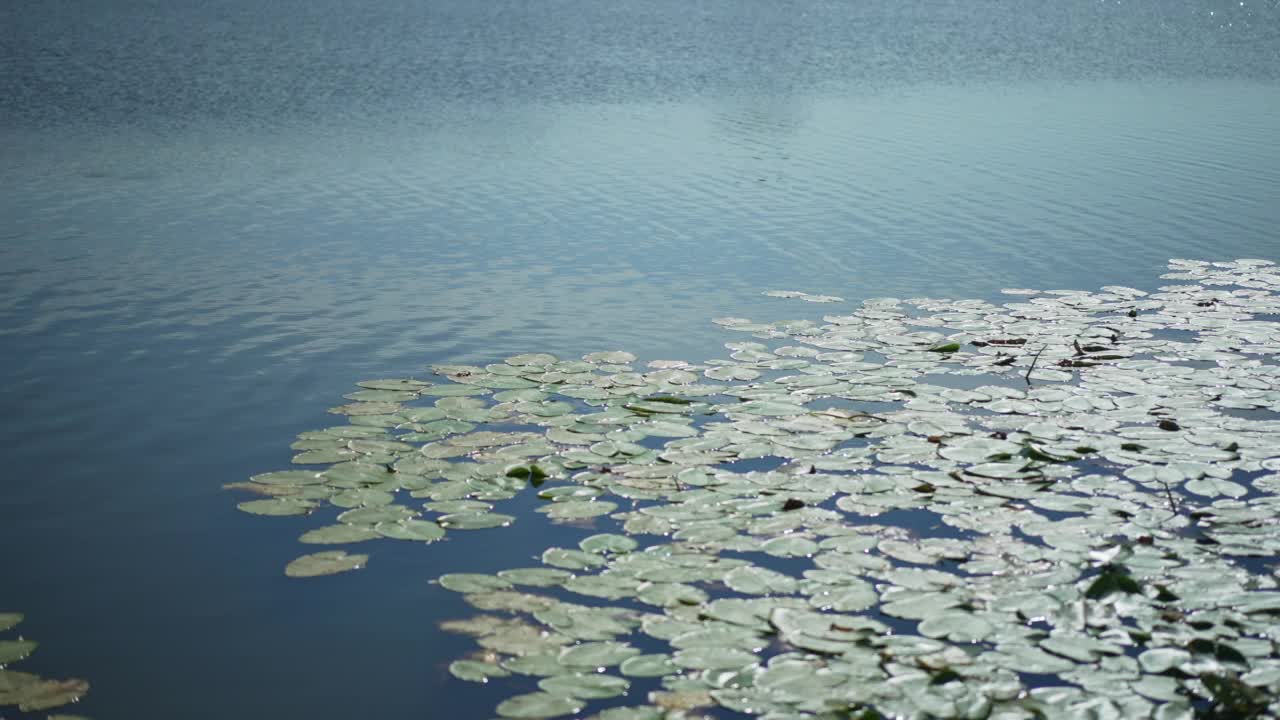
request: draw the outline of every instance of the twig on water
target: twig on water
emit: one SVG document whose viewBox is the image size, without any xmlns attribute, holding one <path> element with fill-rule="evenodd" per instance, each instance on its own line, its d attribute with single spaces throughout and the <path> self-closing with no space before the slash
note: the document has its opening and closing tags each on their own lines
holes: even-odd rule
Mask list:
<svg viewBox="0 0 1280 720">
<path fill-rule="evenodd" d="M 1047 347 L 1047 343 L 1046 345 L 1042 345 L 1041 349 L 1036 353 L 1024 377 L 1024 378 L 1029 387 L 1031 384 L 1031 375 L 1035 368 L 1040 356 Z"/>
<path fill-rule="evenodd" d="M 1170 505 L 1172 513 L 1178 514 L 1179 510 L 1176 502 L 1172 494 L 1168 483 L 1162 482 L 1162 485 L 1165 491 L 1167 499 Z"/>
</svg>

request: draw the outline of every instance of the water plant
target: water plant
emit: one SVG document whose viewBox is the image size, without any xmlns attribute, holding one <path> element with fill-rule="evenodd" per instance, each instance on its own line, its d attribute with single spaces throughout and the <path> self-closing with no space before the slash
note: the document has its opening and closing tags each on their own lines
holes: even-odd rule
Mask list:
<svg viewBox="0 0 1280 720">
<path fill-rule="evenodd" d="M 751 338 L 728 343 L 725 359 L 639 363 L 631 353 L 608 351 L 570 360 L 533 352 L 485 366 L 437 365 L 434 379 L 367 380 L 334 411 L 349 423 L 299 435 L 295 469 L 265 473 L 233 486 L 263 496 L 240 504 L 245 512 L 289 516 L 337 505 L 337 524 L 306 532 L 305 543 L 435 542 L 454 532 L 492 532 L 523 519 L 500 511 L 503 500 L 536 492 L 548 520 L 583 529 L 578 547 L 546 547 L 541 566 L 439 578 L 483 614 L 443 623 L 444 629 L 474 636 L 479 650 L 449 667 L 459 680 L 489 683 L 499 695 L 515 675 L 538 677 L 538 688 L 496 702 L 501 717 L 542 718 L 593 712 L 601 720 L 696 717 L 702 711 L 768 718 L 1122 718 L 1264 717 L 1280 712 L 1280 663 L 1276 556 L 1280 546 L 1280 269 L 1261 259 L 1214 263 L 1176 259 L 1156 292 L 1113 286 L 1096 291 L 1008 289 L 1013 301 L 878 298 L 816 320 L 762 322 L 724 316 L 715 323 Z M 316 575 L 362 568 L 369 556 L 322 551 L 291 562 L 290 575 Z M 839 298 L 770 290 L 772 297 L 834 304 Z"/>
</svg>

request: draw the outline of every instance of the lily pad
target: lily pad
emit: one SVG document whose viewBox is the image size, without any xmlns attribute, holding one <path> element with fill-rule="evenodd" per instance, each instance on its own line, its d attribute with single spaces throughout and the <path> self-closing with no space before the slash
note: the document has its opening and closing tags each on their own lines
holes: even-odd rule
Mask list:
<svg viewBox="0 0 1280 720">
<path fill-rule="evenodd" d="M 504 718 L 545 718 L 576 714 L 582 710 L 585 705 L 580 699 L 542 692 L 513 696 L 499 704 L 496 712 Z"/>
<path fill-rule="evenodd" d="M 455 661 L 449 665 L 449 671 L 453 676 L 465 681 L 485 683 L 492 678 L 510 677 L 510 671 L 496 664 L 469 660 Z"/>
<path fill-rule="evenodd" d="M 299 538 L 300 542 L 308 544 L 337 544 L 361 542 L 379 537 L 379 533 L 370 528 L 341 524 L 314 529 L 305 533 Z"/>
<path fill-rule="evenodd" d="M 375 531 L 382 536 L 393 539 L 426 542 L 434 542 L 444 537 L 445 533 L 444 529 L 434 522 L 418 520 L 406 520 L 401 522 L 389 523 L 381 523 L 375 527 Z"/>
<path fill-rule="evenodd" d="M 302 556 L 289 563 L 285 570 L 285 574 L 290 577 L 311 577 L 336 574 L 362 568 L 368 562 L 368 555 L 356 554 L 349 555 L 344 551 L 326 551 Z"/>
<path fill-rule="evenodd" d="M 595 699 L 615 697 L 625 694 L 630 685 L 625 679 L 610 675 L 575 673 L 555 676 L 543 679 L 538 684 L 539 688 L 554 695 L 585 699 Z"/>
<path fill-rule="evenodd" d="M 449 529 L 470 530 L 487 529 L 508 526 L 516 520 L 514 516 L 498 513 L 476 512 L 467 512 L 444 515 L 437 519 L 438 524 L 442 527 Z"/>
<path fill-rule="evenodd" d="M 25 640 L 0 640 L 0 666 L 20 660 L 28 656 L 35 650 L 38 645 L 35 641 Z"/>
<path fill-rule="evenodd" d="M 632 657 L 639 655 L 640 651 L 625 643 L 609 641 L 582 643 L 564 648 L 559 655 L 559 662 L 564 666 L 577 668 L 592 669 L 614 666 Z"/>
<path fill-rule="evenodd" d="M 307 515 L 317 506 L 314 502 L 286 497 L 241 502 L 236 506 L 242 511 L 257 515 L 274 516 Z"/>
</svg>

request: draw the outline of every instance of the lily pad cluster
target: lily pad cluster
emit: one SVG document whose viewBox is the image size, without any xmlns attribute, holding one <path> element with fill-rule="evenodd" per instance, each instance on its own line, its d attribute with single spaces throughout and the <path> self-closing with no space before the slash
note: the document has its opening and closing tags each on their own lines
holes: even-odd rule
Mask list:
<svg viewBox="0 0 1280 720">
<path fill-rule="evenodd" d="M 1011 303 L 923 298 L 866 300 L 848 313 L 782 323 L 723 317 L 715 322 L 751 338 L 729 344 L 726 360 L 638 362 L 627 352 L 592 353 L 577 361 L 529 353 L 486 366 L 435 366 L 441 381 L 367 381 L 337 409 L 350 423 L 299 437 L 297 464 L 329 467 L 266 473 L 237 486 L 268 496 L 241 504 L 249 513 L 299 514 L 336 504 L 338 524 L 307 532 L 303 542 L 348 543 L 383 537 L 431 542 L 451 531 L 492 528 L 522 520 L 501 513 L 500 503 L 522 492 L 538 493 L 549 520 L 585 528 L 578 546 L 545 548 L 539 566 L 439 578 L 484 614 L 443 625 L 476 638 L 478 651 L 449 668 L 457 678 L 505 687 L 513 675 L 536 677 L 539 690 L 506 697 L 495 708 L 502 717 L 539 718 L 595 712 L 601 720 L 692 717 L 713 711 L 765 717 L 1118 718 L 1267 717 L 1280 713 L 1280 570 L 1280 269 L 1265 260 L 1204 263 L 1177 259 L 1156 292 L 1113 286 L 1096 291 L 1010 289 Z M 364 565 L 365 556 L 333 555 L 304 564 L 338 571 Z"/>
<path fill-rule="evenodd" d="M 77 701 L 89 691 L 89 683 L 79 679 L 50 679 L 35 674 L 12 669 L 11 665 L 28 657 L 37 649 L 38 643 L 20 636 L 15 629 L 24 619 L 23 614 L 11 612 L 0 612 L 0 709 L 6 706 L 16 706 L 20 711 L 29 712 L 40 711 L 63 706 Z M 70 720 L 70 716 L 56 716 Z"/>
</svg>

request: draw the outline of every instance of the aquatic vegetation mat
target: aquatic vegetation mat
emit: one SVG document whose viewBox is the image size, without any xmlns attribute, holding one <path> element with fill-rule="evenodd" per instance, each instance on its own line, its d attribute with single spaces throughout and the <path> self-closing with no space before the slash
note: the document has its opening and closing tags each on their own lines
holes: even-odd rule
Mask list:
<svg viewBox="0 0 1280 720">
<path fill-rule="evenodd" d="M 76 702 L 89 691 L 89 683 L 80 679 L 49 679 L 36 674 L 13 669 L 12 665 L 27 658 L 37 649 L 39 644 L 35 641 L 23 638 L 17 628 L 24 618 L 23 614 L 11 612 L 0 612 L 0 713 L 5 706 L 15 707 L 24 712 L 35 712 L 63 706 Z M 68 718 L 70 716 L 49 716 Z"/>
<path fill-rule="evenodd" d="M 307 544 L 357 544 L 362 554 L 313 552 L 288 565 L 291 576 L 343 572 L 377 562 L 378 541 L 437 542 L 456 532 L 501 532 L 501 526 L 536 520 L 502 512 L 504 500 L 536 492 L 547 520 L 582 530 L 577 546 L 544 548 L 539 566 L 439 577 L 482 614 L 443 623 L 444 630 L 474 636 L 478 649 L 449 668 L 462 681 L 490 683 L 499 717 L 540 718 L 585 714 L 605 720 L 756 715 L 766 718 L 1116 718 L 1271 717 L 1280 711 L 1280 595 L 1277 591 L 1280 506 L 1280 268 L 1260 259 L 1215 263 L 1175 260 L 1157 292 L 1110 286 L 1098 291 L 1008 289 L 1012 302 L 882 297 L 813 321 L 762 322 L 725 316 L 714 322 L 743 335 L 724 360 L 638 362 L 626 352 L 593 353 L 574 361 L 534 352 L 486 366 L 435 365 L 436 380 L 372 380 L 331 411 L 349 422 L 298 436 L 296 468 L 265 473 L 233 486 L 262 496 L 239 506 L 250 513 L 293 516 L 336 505 L 337 521 L 302 536 Z M 769 290 L 774 298 L 836 304 L 839 298 Z"/>
</svg>

